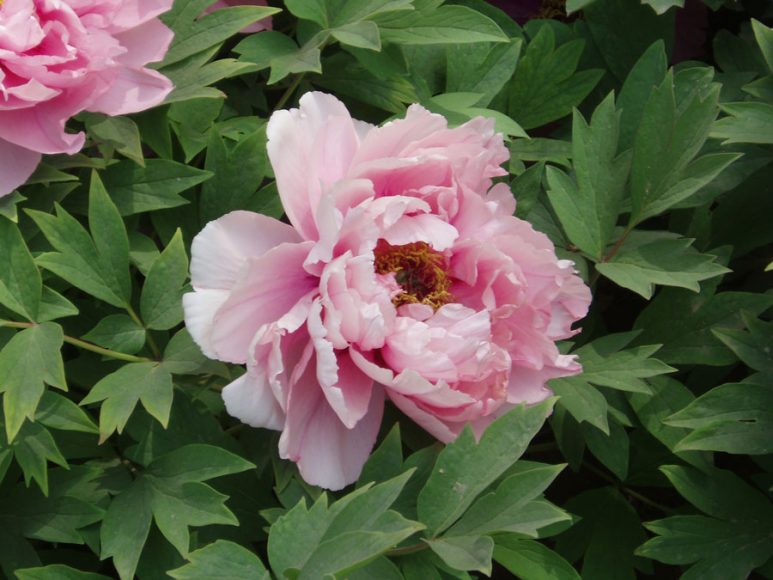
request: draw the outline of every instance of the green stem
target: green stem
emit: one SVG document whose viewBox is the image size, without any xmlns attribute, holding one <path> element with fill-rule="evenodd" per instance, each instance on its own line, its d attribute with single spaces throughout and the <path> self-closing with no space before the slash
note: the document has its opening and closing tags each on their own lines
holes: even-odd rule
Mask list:
<svg viewBox="0 0 773 580">
<path fill-rule="evenodd" d="M 617 253 L 629 235 L 633 230 L 633 226 L 628 226 L 612 248 L 609 253 L 602 257 L 600 263 L 605 263 L 611 260 Z M 600 276 L 600 272 L 594 268 L 594 271 L 589 281 L 590 286 L 594 286 Z"/>
<path fill-rule="evenodd" d="M 597 468 L 591 464 L 583 461 L 583 467 L 587 468 L 592 473 L 603 479 L 617 488 L 623 493 L 638 500 L 643 503 L 668 514 L 673 513 L 674 510 L 655 501 L 632 489 L 624 485 L 615 478 L 609 475 L 602 470 Z"/>
<path fill-rule="evenodd" d="M 128 314 L 133 321 L 145 330 L 145 334 L 147 342 L 150 348 L 153 353 L 154 357 L 159 358 L 160 356 L 160 350 L 151 335 L 149 330 L 147 329 L 142 321 L 130 305 L 126 307 L 126 309 Z"/>
<path fill-rule="evenodd" d="M 428 547 L 427 543 L 422 542 L 419 543 L 403 547 L 393 549 L 388 551 L 386 555 L 389 556 L 399 556 L 406 555 L 424 550 Z"/>
<path fill-rule="evenodd" d="M 154 362 L 152 359 L 123 353 L 104 348 L 89 342 L 76 338 L 65 335 L 64 342 L 75 346 L 79 348 L 112 358 L 129 362 Z M 25 329 L 35 327 L 35 323 L 16 322 L 7 320 L 0 320 L 0 327 L 6 327 L 20 329 Z"/>
<path fill-rule="evenodd" d="M 276 105 L 274 110 L 278 110 L 283 108 L 286 103 L 298 87 L 301 81 L 304 77 L 306 73 L 302 73 L 297 75 L 280 98 Z"/>
</svg>

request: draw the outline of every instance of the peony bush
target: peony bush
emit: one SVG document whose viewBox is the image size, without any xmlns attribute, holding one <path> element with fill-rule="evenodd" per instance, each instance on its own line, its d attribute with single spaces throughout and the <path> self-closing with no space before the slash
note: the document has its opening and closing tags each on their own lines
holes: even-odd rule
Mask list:
<svg viewBox="0 0 773 580">
<path fill-rule="evenodd" d="M 408 578 L 768 578 L 773 574 L 771 479 L 771 231 L 773 159 L 773 16 L 764 3 L 573 0 L 566 2 L 424 1 L 0 0 L 0 570 L 8 578 Z"/>
</svg>

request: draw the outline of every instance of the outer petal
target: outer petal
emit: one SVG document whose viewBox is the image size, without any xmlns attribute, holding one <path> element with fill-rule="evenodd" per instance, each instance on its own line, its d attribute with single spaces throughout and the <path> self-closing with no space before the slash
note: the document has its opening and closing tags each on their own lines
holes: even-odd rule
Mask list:
<svg viewBox="0 0 773 580">
<path fill-rule="evenodd" d="M 157 16 L 171 9 L 174 0 L 127 0 L 120 2 L 120 10 L 115 14 L 112 23 L 113 29 L 127 29 L 138 25 L 148 21 Z"/>
<path fill-rule="evenodd" d="M 242 274 L 229 297 L 214 317 L 212 331 L 212 345 L 219 359 L 229 362 L 246 363 L 249 345 L 259 328 L 265 324 L 276 321 L 289 311 L 317 285 L 317 280 L 303 270 L 302 265 L 311 247 L 311 241 L 298 244 L 281 244 L 257 258 L 251 258 L 247 260 Z"/>
<path fill-rule="evenodd" d="M 279 442 L 280 456 L 296 462 L 305 481 L 332 490 L 338 490 L 356 481 L 375 442 L 383 414 L 383 391 L 375 390 L 366 413 L 353 429 L 347 429 L 327 402 L 320 387 L 315 380 L 314 360 L 310 360 L 306 369 L 292 385 L 288 402 L 286 425 Z"/>
<path fill-rule="evenodd" d="M 64 116 L 59 116 L 62 111 L 53 106 L 49 107 L 45 105 L 27 109 L 4 111 L 0 111 L 0 138 L 24 148 L 41 153 L 51 154 L 62 153 L 73 154 L 78 152 L 83 145 L 86 136 L 82 133 L 72 134 L 64 133 L 64 125 L 70 113 L 65 111 Z"/>
<path fill-rule="evenodd" d="M 234 211 L 208 224 L 194 239 L 192 244 L 191 275 L 194 288 L 206 288 L 229 289 L 234 286 L 246 261 L 251 258 L 258 257 L 282 243 L 301 241 L 299 236 L 292 227 L 277 220 L 260 214 L 244 211 Z"/>
<path fill-rule="evenodd" d="M 142 111 L 162 103 L 166 97 L 173 89 L 173 85 L 169 79 L 156 71 L 144 68 L 135 69 L 129 68 L 121 68 L 107 91 L 100 95 L 89 107 L 90 111 L 104 113 L 111 116 L 128 114 Z"/>
<path fill-rule="evenodd" d="M 253 427 L 260 427 L 277 430 L 281 430 L 284 424 L 284 414 L 267 382 L 260 376 L 249 371 L 225 387 L 221 393 L 228 413 L 232 416 Z"/>
<path fill-rule="evenodd" d="M 23 185 L 34 171 L 41 159 L 41 154 L 7 142 L 0 138 L 0 198 L 10 193 L 19 186 Z"/>
<path fill-rule="evenodd" d="M 198 289 L 197 291 L 184 294 L 183 299 L 184 316 L 186 326 L 193 339 L 199 346 L 204 354 L 210 358 L 218 358 L 211 341 L 212 326 L 215 314 L 228 298 L 229 294 L 228 290 L 214 289 Z"/>
<path fill-rule="evenodd" d="M 276 176 L 277 184 L 283 206 L 291 222 L 306 240 L 318 240 L 318 233 L 314 218 L 321 194 L 345 176 L 354 155 L 359 145 L 359 138 L 354 123 L 345 106 L 333 96 L 311 91 L 300 98 L 300 109 L 280 110 L 272 115 L 267 128 L 268 141 L 267 150 Z"/>
<path fill-rule="evenodd" d="M 163 59 L 174 36 L 174 32 L 158 20 L 151 20 L 141 25 L 114 35 L 121 45 L 127 49 L 126 53 L 118 58 L 121 63 L 133 67 L 142 67 L 151 62 L 157 62 Z"/>
</svg>

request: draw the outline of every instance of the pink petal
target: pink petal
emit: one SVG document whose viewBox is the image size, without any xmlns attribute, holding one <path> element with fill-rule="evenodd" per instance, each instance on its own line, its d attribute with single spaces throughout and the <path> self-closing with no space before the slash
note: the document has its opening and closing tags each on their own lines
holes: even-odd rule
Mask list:
<svg viewBox="0 0 773 580">
<path fill-rule="evenodd" d="M 33 108 L 7 111 L 0 110 L 0 138 L 19 146 L 36 152 L 50 154 L 62 153 L 73 154 L 78 152 L 82 147 L 86 137 L 83 133 L 73 134 L 65 133 L 63 128 L 70 112 L 65 112 L 63 117 L 58 116 L 63 112 L 55 106 L 39 106 Z"/>
<path fill-rule="evenodd" d="M 277 184 L 283 206 L 288 217 L 304 239 L 313 240 L 319 239 L 315 218 L 321 194 L 345 176 L 359 143 L 359 137 L 347 108 L 336 97 L 312 91 L 301 96 L 299 109 L 277 111 L 270 118 L 267 129 L 268 141 L 267 150 L 276 176 Z"/>
<path fill-rule="evenodd" d="M 327 402 L 320 387 L 315 379 L 315 362 L 312 358 L 306 369 L 292 385 L 288 400 L 286 424 L 279 443 L 280 456 L 296 462 L 305 481 L 332 490 L 338 490 L 356 481 L 369 454 L 375 443 L 383 413 L 383 392 L 379 389 L 374 391 L 366 413 L 353 429 L 348 429 Z"/>
<path fill-rule="evenodd" d="M 316 287 L 316 278 L 309 276 L 301 267 L 311 247 L 311 241 L 297 244 L 284 243 L 270 250 L 261 256 L 247 259 L 242 274 L 225 303 L 216 313 L 212 329 L 212 345 L 220 360 L 237 363 L 246 363 L 249 346 L 258 329 L 265 324 L 276 321 L 288 312 L 312 290 Z"/>
<path fill-rule="evenodd" d="M 41 159 L 41 154 L 7 142 L 0 138 L 0 198 L 10 193 L 20 186 L 24 184 L 34 171 Z"/>
<path fill-rule="evenodd" d="M 258 257 L 282 243 L 300 241 L 299 236 L 292 227 L 277 220 L 264 215 L 245 211 L 234 211 L 208 224 L 193 240 L 191 251 L 191 277 L 194 288 L 208 288 L 229 289 L 233 287 L 248 259 Z"/>
<path fill-rule="evenodd" d="M 111 23 L 113 28 L 117 30 L 132 28 L 148 21 L 165 12 L 169 11 L 172 7 L 174 0 L 126 0 L 119 3 L 120 9 L 115 15 Z"/>
<path fill-rule="evenodd" d="M 111 81 L 109 89 L 98 97 L 88 108 L 91 112 L 98 112 L 113 116 L 139 112 L 157 105 L 161 104 L 174 87 L 169 79 L 156 71 L 145 68 L 131 68 L 121 67 L 118 71 L 116 78 Z"/>
<path fill-rule="evenodd" d="M 206 356 L 210 358 L 218 358 L 212 343 L 211 334 L 214 317 L 218 310 L 229 297 L 229 291 L 220 289 L 200 289 L 183 295 L 183 304 L 185 323 L 190 335 Z"/>
<path fill-rule="evenodd" d="M 368 410 L 372 391 L 373 381 L 353 363 L 347 351 L 334 351 L 332 344 L 324 338 L 327 333 L 321 319 L 321 307 L 318 300 L 313 303 L 309 316 L 308 327 L 315 348 L 317 364 L 317 379 L 329 404 L 340 420 L 348 429 L 352 429 L 365 415 Z"/>
<path fill-rule="evenodd" d="M 259 427 L 276 430 L 281 430 L 284 424 L 285 417 L 268 384 L 264 377 L 253 373 L 247 372 L 224 388 L 222 392 L 222 396 L 228 413 L 232 416 L 253 427 Z"/>
<path fill-rule="evenodd" d="M 166 26 L 159 20 L 152 20 L 113 36 L 128 50 L 125 54 L 120 56 L 118 60 L 123 64 L 130 67 L 142 67 L 149 63 L 161 61 L 166 53 L 169 46 L 174 37 L 173 31 Z"/>
</svg>

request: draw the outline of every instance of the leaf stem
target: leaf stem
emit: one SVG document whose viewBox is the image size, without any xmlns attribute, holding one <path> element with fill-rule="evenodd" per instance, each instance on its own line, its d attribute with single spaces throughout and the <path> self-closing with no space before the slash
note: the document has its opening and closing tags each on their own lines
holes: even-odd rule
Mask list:
<svg viewBox="0 0 773 580">
<path fill-rule="evenodd" d="M 617 253 L 627 238 L 633 230 L 633 227 L 628 226 L 618 240 L 614 244 L 609 253 L 602 257 L 600 263 L 605 263 L 611 260 Z M 594 271 L 590 278 L 589 285 L 594 286 L 600 276 L 600 272 L 594 268 Z"/>
<path fill-rule="evenodd" d="M 153 353 L 154 357 L 159 358 L 160 356 L 160 350 L 151 335 L 149 331 L 144 324 L 137 314 L 131 306 L 132 305 L 127 305 L 126 310 L 131 319 L 137 324 L 145 330 L 145 334 L 147 342 L 150 348 Z"/>
<path fill-rule="evenodd" d="M 87 350 L 111 358 L 128 362 L 154 362 L 152 359 L 128 354 L 108 349 L 80 339 L 65 335 L 64 342 L 85 350 Z M 0 319 L 0 327 L 6 327 L 20 329 L 33 328 L 37 324 L 26 322 L 17 322 Z"/>
<path fill-rule="evenodd" d="M 301 81 L 304 77 L 306 73 L 301 73 L 296 76 L 293 81 L 288 87 L 280 98 L 276 105 L 274 110 L 278 110 L 283 108 L 286 103 L 298 87 Z"/>
<path fill-rule="evenodd" d="M 617 488 L 623 493 L 647 505 L 665 513 L 670 514 L 674 512 L 674 510 L 649 498 L 638 492 L 624 485 L 615 478 L 609 475 L 602 470 L 587 462 L 583 462 L 583 467 L 587 468 L 592 473 L 603 479 Z"/>
<path fill-rule="evenodd" d="M 388 556 L 399 556 L 406 555 L 421 551 L 428 548 L 428 544 L 424 542 L 419 543 L 390 550 L 385 554 Z"/>
</svg>

